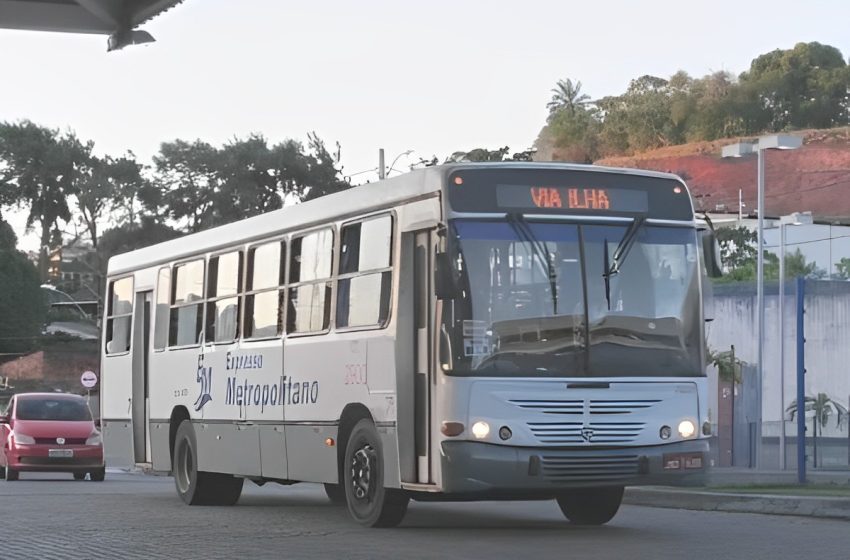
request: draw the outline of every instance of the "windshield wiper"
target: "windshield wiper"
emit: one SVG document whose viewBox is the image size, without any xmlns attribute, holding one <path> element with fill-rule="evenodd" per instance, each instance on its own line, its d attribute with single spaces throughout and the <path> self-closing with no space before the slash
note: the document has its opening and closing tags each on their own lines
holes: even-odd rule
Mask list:
<svg viewBox="0 0 850 560">
<path fill-rule="evenodd" d="M 609 260 L 608 242 L 607 237 L 604 241 L 603 256 L 603 277 L 605 281 L 606 300 L 610 311 L 610 277 L 618 274 L 636 239 L 638 233 L 646 221 L 644 217 L 635 217 L 614 252 L 613 259 L 613 263 Z"/>
<path fill-rule="evenodd" d="M 546 263 L 548 280 L 549 280 L 553 304 L 553 314 L 557 316 L 558 312 L 557 280 L 554 265 L 549 257 L 548 250 L 543 243 L 538 240 L 521 214 L 508 213 L 506 216 L 508 222 L 519 236 L 523 240 L 529 243 L 536 256 L 542 261 Z"/>
</svg>

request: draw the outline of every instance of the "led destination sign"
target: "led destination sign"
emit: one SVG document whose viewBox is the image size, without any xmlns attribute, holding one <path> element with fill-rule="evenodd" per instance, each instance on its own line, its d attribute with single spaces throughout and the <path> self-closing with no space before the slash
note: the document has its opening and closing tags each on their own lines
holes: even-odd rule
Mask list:
<svg viewBox="0 0 850 560">
<path fill-rule="evenodd" d="M 692 204 L 686 188 L 677 179 L 615 170 L 592 171 L 546 167 L 531 165 L 527 168 L 509 167 L 474 168 L 453 170 L 446 177 L 449 207 L 458 212 L 545 214 L 564 214 L 622 216 L 640 215 L 647 218 L 691 221 L 694 217 Z"/>
<path fill-rule="evenodd" d="M 570 210 L 627 212 L 644 213 L 648 210 L 647 192 L 612 188 L 531 186 L 499 184 L 496 192 L 497 204 L 504 209 L 547 209 L 551 210 L 562 209 Z"/>
</svg>

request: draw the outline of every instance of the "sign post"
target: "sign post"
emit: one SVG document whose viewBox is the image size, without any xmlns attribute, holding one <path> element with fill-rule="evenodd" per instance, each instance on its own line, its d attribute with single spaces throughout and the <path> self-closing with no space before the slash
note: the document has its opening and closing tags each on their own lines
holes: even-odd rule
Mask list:
<svg viewBox="0 0 850 560">
<path fill-rule="evenodd" d="M 90 401 L 90 390 L 95 387 L 98 381 L 98 377 L 93 371 L 88 370 L 83 372 L 80 379 L 81 383 L 87 390 L 87 402 Z"/>
</svg>

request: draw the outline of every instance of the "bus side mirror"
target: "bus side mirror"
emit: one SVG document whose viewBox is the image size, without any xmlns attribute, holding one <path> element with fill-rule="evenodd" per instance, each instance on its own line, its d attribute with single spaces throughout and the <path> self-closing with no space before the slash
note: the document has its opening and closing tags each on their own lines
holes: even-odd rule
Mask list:
<svg viewBox="0 0 850 560">
<path fill-rule="evenodd" d="M 444 252 L 439 252 L 435 254 L 434 271 L 434 284 L 436 297 L 441 300 L 454 299 L 457 295 L 457 287 L 449 255 Z"/>
<path fill-rule="evenodd" d="M 702 252 L 707 276 L 711 278 L 718 278 L 723 276 L 721 254 L 721 248 L 714 232 L 712 231 L 701 231 Z"/>
</svg>

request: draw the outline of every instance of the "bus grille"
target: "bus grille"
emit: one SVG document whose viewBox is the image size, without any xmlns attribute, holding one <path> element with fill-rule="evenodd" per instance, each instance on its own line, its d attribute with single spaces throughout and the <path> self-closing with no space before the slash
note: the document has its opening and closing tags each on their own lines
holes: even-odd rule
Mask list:
<svg viewBox="0 0 850 560">
<path fill-rule="evenodd" d="M 645 427 L 645 423 L 639 422 L 592 422 L 585 424 L 578 422 L 529 422 L 528 425 L 532 433 L 540 443 L 549 445 L 602 444 L 619 444 L 630 443 L 637 439 Z"/>
<path fill-rule="evenodd" d="M 511 403 L 521 408 L 549 414 L 569 414 L 582 415 L 584 408 L 584 400 L 510 400 Z"/>
<path fill-rule="evenodd" d="M 586 407 L 590 415 L 598 415 L 630 414 L 650 408 L 662 400 L 656 399 L 614 400 L 591 400 L 586 403 L 584 400 L 565 400 L 533 399 L 521 400 L 512 398 L 509 402 L 525 410 L 531 410 L 546 414 L 573 415 L 583 415 Z"/>
<path fill-rule="evenodd" d="M 591 400 L 589 403 L 589 411 L 591 415 L 602 414 L 627 414 L 650 408 L 657 403 L 662 401 L 657 399 L 651 400 L 646 400 Z"/>
<path fill-rule="evenodd" d="M 640 473 L 638 455 L 612 456 L 588 454 L 571 456 L 541 456 L 542 473 L 545 478 L 554 483 L 559 483 L 585 481 L 615 481 L 626 480 Z"/>
</svg>

